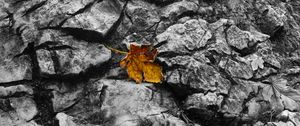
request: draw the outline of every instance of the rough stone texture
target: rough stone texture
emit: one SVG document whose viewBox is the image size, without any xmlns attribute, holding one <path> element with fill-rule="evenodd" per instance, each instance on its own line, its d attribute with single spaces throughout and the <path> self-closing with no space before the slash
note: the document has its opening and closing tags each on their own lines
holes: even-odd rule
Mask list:
<svg viewBox="0 0 300 126">
<path fill-rule="evenodd" d="M 9 98 L 9 100 L 4 99 L 0 99 L 1 103 L 0 117 L 0 125 L 7 126 L 13 125 L 22 126 L 38 126 L 38 125 L 35 121 L 31 120 L 36 115 L 38 111 L 36 107 L 36 105 L 33 99 L 29 97 L 20 97 L 18 98 Z"/>
<path fill-rule="evenodd" d="M 233 25 L 232 26 L 228 28 L 226 33 L 225 33 L 228 37 L 227 36 L 228 43 L 229 45 L 234 47 L 240 50 L 244 49 L 248 47 L 257 43 L 258 42 L 262 42 L 269 38 L 269 36 L 261 33 L 251 33 L 247 31 L 243 31 L 238 28 L 237 26 Z"/>
<path fill-rule="evenodd" d="M 299 125 L 300 87 L 300 15 L 300 2 L 296 0 L 131 0 L 126 5 L 126 0 L 0 0 L 0 126 L 23 125 L 80 125 L 84 126 L 103 125 L 129 125 L 174 125 L 178 126 L 189 125 L 217 126 L 252 125 L 258 126 L 271 125 Z M 159 51 L 156 62 L 162 66 L 164 77 L 162 84 L 155 85 L 144 83 L 138 85 L 128 78 L 126 71 L 120 68 L 118 63 L 123 56 L 108 49 L 110 47 L 124 51 L 128 51 L 124 45 L 132 42 L 153 44 Z"/>
<path fill-rule="evenodd" d="M 31 95 L 33 94 L 33 90 L 32 87 L 24 85 L 15 85 L 17 86 L 12 86 L 6 87 L 0 86 L 0 97 L 8 97 L 23 93 L 25 94 L 29 94 Z"/>
<path fill-rule="evenodd" d="M 157 90 L 153 85 L 144 83 L 137 86 L 134 82 L 119 81 L 113 80 L 97 80 L 89 85 L 85 96 L 83 96 L 77 104 L 69 110 L 64 113 L 71 116 L 78 121 L 86 121 L 91 124 L 119 125 L 140 125 L 147 122 L 151 124 L 153 123 L 157 123 L 157 125 L 161 125 L 169 123 L 173 125 L 184 125 L 184 122 L 170 114 L 178 109 L 170 93 L 166 91 L 162 90 Z M 124 124 L 122 123 L 127 122 Z"/>
<path fill-rule="evenodd" d="M 0 65 L 1 63 L 0 69 L 1 73 L 0 74 L 0 81 L 1 83 L 6 82 L 17 81 L 27 79 L 31 79 L 31 69 L 30 58 L 26 56 L 14 57 L 21 53 L 26 48 L 28 43 L 22 41 L 20 37 L 20 36 L 9 34 L 9 29 L 5 28 L 6 26 L 5 25 L 7 24 L 1 24 L 2 27 L 0 31 L 0 40 L 1 44 L 0 49 Z M 0 22 L 4 22 L 2 21 L 0 21 Z"/>
<path fill-rule="evenodd" d="M 59 74 L 63 75 L 72 74 L 78 74 L 81 72 L 85 72 L 88 68 L 99 65 L 109 60 L 111 56 L 111 52 L 101 44 L 94 43 L 90 43 L 83 41 L 79 41 L 70 36 L 64 37 L 60 36 L 64 34 L 57 31 L 49 30 L 43 32 L 43 34 L 41 38 L 40 45 L 45 44 L 45 42 L 56 42 L 55 46 L 43 49 L 37 51 L 38 62 L 42 73 L 47 74 Z"/>
<path fill-rule="evenodd" d="M 208 40 L 210 39 L 212 35 L 208 29 L 206 21 L 200 19 L 198 20 L 194 19 L 186 21 L 184 24 L 176 24 L 171 26 L 164 32 L 156 37 L 158 42 L 168 41 L 167 42 L 167 44 L 165 44 L 159 48 L 158 48 L 161 53 L 171 52 L 180 53 L 189 53 L 189 51 L 196 50 L 206 45 Z"/>
</svg>

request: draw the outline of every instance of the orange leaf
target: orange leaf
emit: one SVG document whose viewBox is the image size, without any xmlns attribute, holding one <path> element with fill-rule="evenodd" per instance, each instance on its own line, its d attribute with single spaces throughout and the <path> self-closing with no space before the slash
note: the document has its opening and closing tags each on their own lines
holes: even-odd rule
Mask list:
<svg viewBox="0 0 300 126">
<path fill-rule="evenodd" d="M 127 68 L 127 72 L 129 77 L 134 80 L 138 83 L 140 83 L 143 81 L 155 83 L 159 83 L 162 81 L 163 77 L 162 73 L 162 69 L 158 64 L 154 63 L 155 58 L 158 53 L 157 49 L 153 49 L 151 45 L 141 45 L 141 46 L 134 44 L 130 44 L 130 49 L 125 58 L 120 61 L 120 66 L 123 68 Z"/>
</svg>

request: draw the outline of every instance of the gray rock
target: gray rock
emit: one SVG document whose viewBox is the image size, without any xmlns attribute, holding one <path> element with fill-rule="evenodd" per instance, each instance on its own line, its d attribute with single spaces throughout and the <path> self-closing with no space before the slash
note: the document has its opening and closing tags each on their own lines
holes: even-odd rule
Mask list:
<svg viewBox="0 0 300 126">
<path fill-rule="evenodd" d="M 283 26 L 284 26 L 284 24 L 287 20 L 287 16 L 285 15 L 286 11 L 281 8 L 276 6 L 272 6 L 268 5 L 269 4 L 264 1 L 257 1 L 255 6 L 259 9 L 257 10 L 264 15 L 262 18 L 264 22 L 263 23 L 261 26 L 262 31 L 270 35 L 274 34 L 274 33 L 278 27 Z"/>
<path fill-rule="evenodd" d="M 147 29 L 152 28 L 150 27 L 156 24 L 154 23 L 158 23 L 160 21 L 160 17 L 158 12 L 157 11 L 158 8 L 152 4 L 146 3 L 148 2 L 140 1 L 133 1 L 128 4 L 127 11 L 128 15 L 130 15 L 132 23 L 131 28 L 136 32 L 140 31 L 144 31 Z"/>
<path fill-rule="evenodd" d="M 227 27 L 227 25 L 232 25 L 233 21 L 226 19 L 221 19 L 213 23 L 209 24 L 209 27 L 212 32 L 215 39 L 215 43 L 211 44 L 211 46 L 207 49 L 209 50 L 213 50 L 221 54 L 232 54 L 231 49 L 228 44 L 226 39 L 225 30 Z"/>
<path fill-rule="evenodd" d="M 228 71 L 231 76 L 235 78 L 240 78 L 249 79 L 253 77 L 253 71 L 251 67 L 251 66 L 246 63 L 242 61 L 236 60 L 235 58 L 235 60 L 227 58 L 224 58 L 220 61 L 219 66 Z"/>
<path fill-rule="evenodd" d="M 59 122 L 59 126 L 75 126 L 82 125 L 84 124 L 79 124 L 74 122 L 73 119 L 73 117 L 69 116 L 64 113 L 58 113 L 57 115 L 56 113 L 56 118 L 57 118 Z M 90 126 L 92 125 L 89 124 L 85 124 Z"/>
<path fill-rule="evenodd" d="M 47 90 L 52 90 L 51 92 L 53 96 L 51 100 L 53 104 L 53 111 L 56 112 L 61 112 L 67 109 L 78 102 L 79 100 L 83 98 L 84 94 L 85 87 L 86 83 L 82 82 L 79 82 L 75 81 L 71 82 L 63 81 L 64 82 L 56 81 L 50 81 L 52 82 L 44 83 L 43 84 Z"/>
<path fill-rule="evenodd" d="M 250 93 L 256 94 L 258 93 L 259 85 L 261 85 L 260 83 L 248 81 L 244 81 L 239 79 L 235 79 L 235 81 L 240 85 L 232 85 L 232 86 L 228 94 L 230 94 L 229 97 L 230 98 L 225 99 L 224 104 L 221 109 L 222 112 L 225 113 L 229 113 L 229 114 L 237 116 L 238 114 L 242 112 L 243 108 L 243 103 L 245 99 L 249 98 Z M 251 115 L 251 110 L 250 113 Z"/>
<path fill-rule="evenodd" d="M 229 45 L 234 47 L 240 50 L 244 49 L 248 47 L 257 43 L 258 42 L 262 42 L 268 39 L 270 37 L 267 35 L 263 34 L 256 31 L 252 31 L 252 33 L 247 31 L 240 30 L 237 26 L 233 25 L 231 26 L 230 26 L 226 32 L 227 32 L 227 36 L 228 42 Z"/>
<path fill-rule="evenodd" d="M 177 69 L 168 71 L 166 75 L 166 81 L 170 84 L 175 87 L 183 88 L 186 87 L 190 90 L 205 91 L 203 92 L 210 91 L 215 91 L 215 92 L 227 94 L 230 84 L 230 83 L 227 79 L 223 78 L 221 74 L 213 67 L 208 65 L 204 62 L 200 62 L 192 57 L 186 56 L 179 56 L 171 58 L 166 58 L 165 63 L 170 67 L 178 67 Z M 203 61 L 205 61 L 204 58 Z"/>
<path fill-rule="evenodd" d="M 219 106 L 217 107 L 221 108 L 221 102 L 223 101 L 223 97 L 222 95 L 218 95 L 215 93 L 208 92 L 206 95 L 202 93 L 196 93 L 190 96 L 189 95 L 185 102 L 186 109 L 195 109 L 202 110 L 206 111 L 207 107 L 210 106 Z"/>
<path fill-rule="evenodd" d="M 92 0 L 87 0 L 89 1 L 83 1 L 85 6 L 89 6 L 90 7 L 86 9 L 84 13 L 80 13 L 70 18 L 66 21 L 62 27 L 66 27 L 81 28 L 88 30 L 91 30 L 96 31 L 103 34 L 107 31 L 118 18 L 120 14 L 122 8 L 122 4 L 120 2 L 116 1 L 105 0 L 101 2 L 98 3 Z M 78 8 L 79 10 L 82 5 L 74 1 L 74 3 L 78 4 Z M 87 4 L 91 4 L 90 6 Z"/>
<path fill-rule="evenodd" d="M 15 81 L 23 80 L 27 80 L 31 79 L 31 65 L 30 60 L 28 56 L 22 55 L 18 57 L 14 57 L 21 53 L 26 48 L 28 43 L 22 41 L 20 37 L 16 35 L 10 34 L 8 29 L 4 28 L 3 29 L 1 28 L 0 33 L 0 43 L 1 41 L 0 50 L 0 78 L 0 83 Z M 5 27 L 6 26 L 1 26 L 1 27 Z"/>
<path fill-rule="evenodd" d="M 187 21 L 183 24 L 176 24 L 171 26 L 164 32 L 160 34 L 156 37 L 158 42 L 161 42 L 166 41 L 168 42 L 157 49 L 162 53 L 166 52 L 177 53 L 189 53 L 189 51 L 195 50 L 205 46 L 207 42 L 212 36 L 207 26 L 207 22 L 201 19 L 195 20 L 197 19 L 192 19 Z"/>
<path fill-rule="evenodd" d="M 34 100 L 32 98 L 26 97 L 21 97 L 17 98 L 10 98 L 12 108 L 14 108 L 16 112 L 16 113 L 19 117 L 19 118 L 23 119 L 27 121 L 31 120 L 35 115 L 37 115 L 38 112 L 37 107 Z"/>
<path fill-rule="evenodd" d="M 24 85 L 15 85 L 17 86 L 12 86 L 6 87 L 0 86 L 0 97 L 10 97 L 18 93 L 23 93 L 31 95 L 33 94 L 33 91 L 32 87 Z"/>
<path fill-rule="evenodd" d="M 179 1 L 181 2 L 176 2 L 169 5 L 163 8 L 162 9 L 160 12 L 161 16 L 165 18 L 170 18 L 168 19 L 173 20 L 177 18 L 177 16 L 181 15 L 182 13 L 191 11 L 196 12 L 198 9 L 198 7 L 196 3 L 188 1 Z"/>
<path fill-rule="evenodd" d="M 157 89 L 151 84 L 140 84 L 138 85 L 133 82 L 120 81 L 112 80 L 97 80 L 90 85 L 88 90 L 89 94 L 85 96 L 82 100 L 71 109 L 65 113 L 79 120 L 88 120 L 88 123 L 95 124 L 120 125 L 126 122 L 126 125 L 140 125 L 146 121 L 151 124 L 155 123 L 160 124 L 165 124 L 168 122 L 179 125 L 185 125 L 184 122 L 169 114 L 167 111 L 176 111 L 177 108 L 174 101 L 170 96 L 170 93 L 166 91 Z M 167 118 L 163 118 L 165 114 Z"/>
<path fill-rule="evenodd" d="M 38 61 L 42 74 L 58 74 L 62 75 L 71 74 L 79 74 L 80 72 L 84 72 L 89 68 L 93 66 L 98 66 L 105 62 L 109 60 L 111 56 L 111 51 L 106 48 L 101 44 L 94 43 L 90 43 L 83 41 L 79 41 L 70 36 L 60 37 L 62 33 L 55 31 L 51 30 L 47 30 L 43 33 L 40 45 L 48 41 L 56 42 L 58 43 L 56 47 L 62 49 L 52 50 L 38 50 L 37 53 Z"/>
</svg>

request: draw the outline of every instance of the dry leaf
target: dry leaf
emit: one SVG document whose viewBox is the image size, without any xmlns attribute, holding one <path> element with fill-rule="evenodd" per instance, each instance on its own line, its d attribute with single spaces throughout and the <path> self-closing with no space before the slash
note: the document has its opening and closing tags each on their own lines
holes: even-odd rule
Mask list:
<svg viewBox="0 0 300 126">
<path fill-rule="evenodd" d="M 134 80 L 138 83 L 140 83 L 143 81 L 155 83 L 159 83 L 161 82 L 163 77 L 162 73 L 162 69 L 158 64 L 154 63 L 155 58 L 158 53 L 157 49 L 153 49 L 151 45 L 142 45 L 140 46 L 136 44 L 130 44 L 130 48 L 125 58 L 120 61 L 120 66 L 123 68 L 127 68 L 127 72 L 129 77 Z"/>
<path fill-rule="evenodd" d="M 269 85 L 265 85 L 265 87 L 263 87 L 262 94 L 263 98 L 267 101 L 268 101 L 272 104 L 274 104 L 271 99 L 273 95 L 277 100 L 277 102 L 283 103 L 283 104 L 285 107 L 285 109 L 292 110 L 299 110 L 300 104 L 300 91 L 298 90 L 296 90 L 286 85 L 287 84 L 287 80 L 283 79 L 271 79 L 271 83 L 273 83 Z"/>
</svg>

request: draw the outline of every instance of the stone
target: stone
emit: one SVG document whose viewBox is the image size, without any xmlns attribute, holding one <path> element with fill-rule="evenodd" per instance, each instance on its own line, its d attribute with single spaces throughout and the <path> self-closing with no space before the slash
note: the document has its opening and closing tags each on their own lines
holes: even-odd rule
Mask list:
<svg viewBox="0 0 300 126">
<path fill-rule="evenodd" d="M 177 16 L 178 16 L 185 12 L 191 12 L 189 11 L 196 12 L 198 9 L 198 7 L 196 3 L 188 1 L 179 1 L 181 2 L 176 2 L 164 7 L 165 8 L 162 8 L 160 12 L 161 16 L 165 18 L 170 18 L 168 19 L 173 20 L 177 18 Z"/>
<path fill-rule="evenodd" d="M 203 110 L 205 111 L 208 107 L 209 106 L 219 106 L 217 107 L 221 108 L 221 102 L 223 101 L 223 97 L 222 95 L 218 95 L 215 93 L 208 92 L 206 95 L 202 93 L 196 93 L 190 96 L 189 95 L 185 102 L 186 109 L 196 109 Z"/>
<path fill-rule="evenodd" d="M 35 115 L 37 115 L 38 112 L 37 107 L 34 100 L 28 97 L 21 97 L 17 98 L 10 98 L 11 104 L 11 105 L 15 110 L 17 114 L 20 118 L 25 120 L 28 121 L 32 119 Z"/>
<path fill-rule="evenodd" d="M 250 94 L 257 94 L 259 89 L 259 85 L 260 87 L 261 83 L 252 82 L 250 81 L 246 81 L 238 79 L 235 79 L 235 81 L 239 84 L 237 85 L 232 85 L 231 89 L 228 94 L 230 94 L 228 98 L 224 100 L 224 104 L 221 109 L 222 112 L 224 113 L 228 113 L 235 116 L 242 112 L 243 108 L 243 104 L 244 100 L 250 97 Z M 250 115 L 253 114 L 250 110 Z"/>
<path fill-rule="evenodd" d="M 189 51 L 195 50 L 200 48 L 206 46 L 207 42 L 212 36 L 212 35 L 208 28 L 207 23 L 207 22 L 201 19 L 195 20 L 197 19 L 192 19 L 187 21 L 183 24 L 176 24 L 171 26 L 164 32 L 160 34 L 156 37 L 158 43 L 165 41 L 167 41 L 167 43 L 159 47 L 158 49 L 160 53 L 173 53 L 177 54 L 178 53 L 180 54 L 189 53 Z"/>
<path fill-rule="evenodd" d="M 157 9 L 157 7 L 152 4 L 142 1 L 136 1 L 132 2 L 129 2 L 127 9 L 128 16 L 129 14 L 132 22 L 131 27 L 135 32 L 140 31 L 144 31 L 150 28 L 160 21 L 160 17 L 158 12 L 156 11 Z"/>
<path fill-rule="evenodd" d="M 165 124 L 169 121 L 180 124 L 184 124 L 184 122 L 178 119 L 174 122 L 175 117 L 165 112 L 170 111 L 170 112 L 175 111 L 178 109 L 175 104 L 174 100 L 170 97 L 170 93 L 164 90 L 156 89 L 153 85 L 144 83 L 137 85 L 133 82 L 128 82 L 126 81 L 116 80 L 103 79 L 94 81 L 89 87 L 89 94 L 83 98 L 73 107 L 69 110 L 64 113 L 80 120 L 90 120 L 87 122 L 93 124 L 118 125 L 122 123 L 120 122 L 128 121 L 127 125 L 137 125 L 143 122 L 143 120 L 147 120 L 151 123 Z M 165 114 L 168 118 L 163 118 Z"/>
<path fill-rule="evenodd" d="M 84 6 L 90 6 L 82 13 L 80 13 L 70 18 L 64 23 L 62 27 L 83 28 L 81 29 L 96 31 L 100 33 L 105 34 L 107 31 L 119 17 L 122 8 L 122 4 L 119 2 L 107 0 L 103 0 L 102 2 L 97 2 L 91 0 L 85 1 L 84 2 L 88 3 Z"/>
<path fill-rule="evenodd" d="M 193 57 L 185 56 L 178 56 L 170 58 L 165 58 L 165 61 L 161 61 L 167 63 L 168 67 L 172 67 L 176 66 L 178 68 L 173 70 L 167 71 L 166 77 L 166 81 L 173 86 L 178 88 L 181 89 L 194 90 L 203 92 L 210 91 L 215 91 L 221 93 L 227 94 L 230 84 L 229 80 L 223 78 L 221 74 L 213 67 L 208 65 L 204 62 L 200 62 L 194 58 Z M 205 61 L 205 59 L 202 60 Z"/>
<path fill-rule="evenodd" d="M 251 67 L 251 66 L 246 63 L 242 61 L 235 60 L 227 58 L 224 58 L 220 61 L 219 66 L 222 68 L 228 71 L 228 72 L 232 77 L 236 78 L 240 78 L 249 79 L 253 77 L 253 71 Z"/>
<path fill-rule="evenodd" d="M 72 117 L 69 116 L 64 113 L 59 113 L 55 115 L 57 116 L 56 117 L 59 121 L 59 126 L 77 126 L 77 125 L 74 121 L 73 123 Z"/>
<path fill-rule="evenodd" d="M 262 42 L 266 41 L 269 37 L 268 35 L 263 34 L 259 32 L 254 29 L 253 28 L 252 32 L 240 30 L 237 26 L 233 25 L 231 26 L 230 26 L 226 32 L 227 36 L 228 42 L 229 45 L 234 47 L 240 50 L 242 50 L 251 46 L 252 45 L 256 44 L 258 42 Z"/>
<path fill-rule="evenodd" d="M 1 83 L 24 80 L 29 80 L 32 78 L 31 73 L 32 65 L 31 67 L 30 59 L 28 56 L 24 55 L 18 56 L 20 57 L 14 57 L 22 53 L 22 51 L 26 48 L 28 43 L 22 41 L 22 40 L 19 36 L 15 35 L 9 33 L 9 30 L 5 28 L 1 28 L 0 33 L 0 43 L 1 41 L 0 50 L 0 78 L 0 83 Z"/>
<path fill-rule="evenodd" d="M 231 54 L 231 50 L 232 51 L 227 42 L 225 32 L 226 34 L 225 30 L 227 26 L 227 25 L 231 25 L 233 22 L 227 19 L 221 19 L 213 23 L 209 24 L 209 28 L 212 32 L 215 39 L 214 43 L 207 49 L 209 50 L 213 50 L 221 54 Z"/>
<path fill-rule="evenodd" d="M 53 95 L 52 99 L 51 99 L 54 113 L 55 112 L 61 112 L 67 109 L 75 104 L 83 98 L 85 91 L 85 85 L 87 85 L 83 82 L 75 80 L 73 81 L 62 81 L 62 82 L 55 80 L 57 81 L 51 81 L 43 84 L 47 90 L 51 90 L 51 95 Z"/>
<path fill-rule="evenodd" d="M 52 30 L 48 30 L 43 33 L 41 44 L 46 43 L 44 42 L 51 41 L 58 42 L 57 47 L 62 49 L 53 50 L 49 50 L 42 49 L 37 51 L 38 63 L 42 74 L 48 75 L 55 74 L 63 75 L 74 74 L 79 74 L 80 72 L 84 72 L 89 68 L 98 66 L 109 60 L 111 56 L 111 51 L 105 47 L 101 44 L 94 43 L 90 43 L 83 41 L 79 41 L 70 36 L 63 37 L 59 37 L 62 33 Z M 51 38 L 46 36 L 54 36 Z"/>
<path fill-rule="evenodd" d="M 15 85 L 17 86 L 12 86 L 6 87 L 0 86 L 0 97 L 10 97 L 19 93 L 19 94 L 23 93 L 31 95 L 33 94 L 33 90 L 32 87 L 24 85 Z"/>
</svg>

